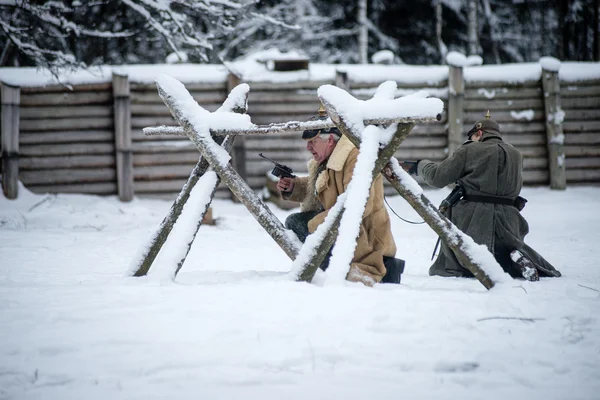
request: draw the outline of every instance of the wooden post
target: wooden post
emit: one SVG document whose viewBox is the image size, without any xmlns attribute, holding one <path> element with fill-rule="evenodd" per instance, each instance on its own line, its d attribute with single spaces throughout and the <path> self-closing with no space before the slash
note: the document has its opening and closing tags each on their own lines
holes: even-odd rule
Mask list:
<svg viewBox="0 0 600 400">
<path fill-rule="evenodd" d="M 463 67 L 461 66 L 449 65 L 449 73 L 448 84 L 449 88 L 448 103 L 448 156 L 450 156 L 461 146 L 464 141 L 463 135 L 464 85 Z"/>
<path fill-rule="evenodd" d="M 348 77 L 348 73 L 345 71 L 336 70 L 335 82 L 335 86 L 336 86 L 347 91 L 351 90 L 350 89 L 350 86 Z"/>
<path fill-rule="evenodd" d="M 127 75 L 120 75 L 113 72 L 114 121 L 116 154 L 118 197 L 122 201 L 131 201 L 134 195 L 133 182 L 132 136 L 131 129 L 130 87 Z"/>
<path fill-rule="evenodd" d="M 562 123 L 564 119 L 564 112 L 561 108 L 560 88 L 559 73 L 558 72 L 560 64 L 557 60 L 552 60 L 556 62 L 542 63 L 542 81 L 544 96 L 545 118 L 550 180 L 550 185 L 551 189 L 566 190 L 565 158 L 564 145 L 564 137 Z M 548 67 L 554 67 L 551 71 Z"/>
<path fill-rule="evenodd" d="M 245 137 L 239 137 L 235 139 L 233 144 L 232 155 L 232 164 L 234 168 L 238 173 L 241 178 L 247 182 L 246 156 L 245 143 Z M 227 90 L 229 94 L 232 89 L 239 85 L 241 81 L 240 77 L 232 73 L 229 73 L 227 83 Z M 237 201 L 238 200 L 232 191 L 232 200 Z"/>
<path fill-rule="evenodd" d="M 1 144 L 2 166 L 2 185 L 4 196 L 9 199 L 16 199 L 18 195 L 19 163 L 19 141 L 20 105 L 20 88 L 1 83 L 1 101 L 2 105 L 1 116 Z"/>
</svg>

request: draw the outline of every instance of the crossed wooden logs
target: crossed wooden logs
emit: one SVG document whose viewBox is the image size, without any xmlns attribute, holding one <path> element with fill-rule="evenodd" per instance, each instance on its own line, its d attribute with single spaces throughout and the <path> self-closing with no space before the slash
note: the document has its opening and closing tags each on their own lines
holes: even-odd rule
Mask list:
<svg viewBox="0 0 600 400">
<path fill-rule="evenodd" d="M 205 213 L 208 208 L 221 179 L 286 254 L 295 262 L 290 274 L 295 280 L 311 282 L 319 266 L 337 239 L 339 226 L 344 212 L 344 204 L 336 205 L 319 243 L 310 254 L 297 260 L 302 245 L 292 232 L 287 230 L 222 155 L 222 151 L 230 153 L 236 135 L 262 135 L 325 128 L 336 126 L 359 149 L 361 132 L 340 113 L 330 99 L 319 91 L 319 97 L 331 118 L 324 121 L 291 122 L 261 126 L 254 125 L 233 129 L 210 129 L 206 132 L 200 132 L 193 113 L 209 113 L 200 107 L 181 83 L 172 78 L 164 76 L 156 80 L 159 94 L 180 126 L 145 128 L 144 132 L 148 135 L 168 134 L 173 135 L 187 135 L 196 146 L 202 155 L 169 212 L 152 237 L 149 244 L 131 264 L 131 273 L 135 276 L 143 276 L 148 273 L 176 222 L 192 190 L 200 178 L 209 171 L 214 171 L 218 176 L 211 188 L 210 197 L 198 222 L 196 231 L 187 239 L 188 249 L 172 268 L 174 278 L 184 262 Z M 380 149 L 372 173 L 373 178 L 381 173 L 399 193 L 452 250 L 460 262 L 489 290 L 496 282 L 503 279 L 501 268 L 490 253 L 481 251 L 471 238 L 456 228 L 424 195 L 417 184 L 399 165 L 393 155 L 416 123 L 431 122 L 441 119 L 440 114 L 436 116 L 366 119 L 363 126 L 397 124 L 395 133 L 390 141 Z M 215 112 L 245 113 L 247 108 L 248 84 L 241 84 L 232 90 L 222 107 Z M 217 152 L 214 147 L 215 143 L 222 149 Z"/>
</svg>

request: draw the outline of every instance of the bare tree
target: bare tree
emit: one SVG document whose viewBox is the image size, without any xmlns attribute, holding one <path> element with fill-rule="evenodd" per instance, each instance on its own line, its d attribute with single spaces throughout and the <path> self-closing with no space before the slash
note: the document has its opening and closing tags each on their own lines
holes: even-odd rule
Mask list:
<svg viewBox="0 0 600 400">
<path fill-rule="evenodd" d="M 367 13 L 367 0 L 358 0 L 358 19 L 357 17 L 359 28 L 358 43 L 359 57 L 359 61 L 362 65 L 368 63 L 368 36 Z"/>
<path fill-rule="evenodd" d="M 28 0 L 2 0 L 0 4 L 0 40 L 10 42 L 18 52 L 28 59 L 31 64 L 48 68 L 55 72 L 57 68 L 65 67 L 78 68 L 87 64 L 80 55 L 83 39 L 101 39 L 106 41 L 125 40 L 136 43 L 158 41 L 164 44 L 159 47 L 161 53 L 186 51 L 195 54 L 199 60 L 208 61 L 215 49 L 215 43 L 225 43 L 234 34 L 238 23 L 245 19 L 261 19 L 271 24 L 278 22 L 253 11 L 255 2 L 251 0 L 181 0 L 168 2 L 153 0 L 98 0 L 90 3 L 77 0 L 69 1 L 50 0 L 33 2 Z M 97 46 L 93 46 L 88 52 L 98 53 Z"/>
<path fill-rule="evenodd" d="M 447 47 L 443 41 L 442 36 L 443 17 L 442 9 L 443 11 L 442 4 L 442 0 L 434 0 L 435 14 L 436 38 L 439 51 L 440 55 L 440 64 L 444 64 L 447 52 Z"/>
<path fill-rule="evenodd" d="M 569 7 L 569 0 L 557 0 L 558 24 L 558 30 L 559 40 L 557 40 L 557 52 L 559 59 L 563 60 L 566 59 L 568 52 L 568 40 L 566 27 L 566 23 L 567 15 Z"/>
<path fill-rule="evenodd" d="M 501 39 L 496 15 L 492 11 L 489 0 L 482 0 L 484 13 L 485 16 L 490 29 L 490 37 L 492 45 L 492 52 L 496 65 L 501 63 L 500 56 L 498 48 L 498 43 Z"/>
<path fill-rule="evenodd" d="M 468 55 L 477 55 L 479 52 L 478 27 L 478 15 L 477 10 L 478 0 L 468 0 Z"/>
<path fill-rule="evenodd" d="M 594 34 L 594 61 L 600 61 L 600 35 L 597 33 L 600 28 L 600 17 L 597 15 L 600 14 L 600 0 L 594 0 L 594 22 L 593 26 Z"/>
</svg>

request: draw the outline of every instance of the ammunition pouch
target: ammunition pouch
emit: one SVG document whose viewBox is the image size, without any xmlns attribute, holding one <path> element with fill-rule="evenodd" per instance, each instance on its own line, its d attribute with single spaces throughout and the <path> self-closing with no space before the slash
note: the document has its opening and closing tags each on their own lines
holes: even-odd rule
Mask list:
<svg viewBox="0 0 600 400">
<path fill-rule="evenodd" d="M 520 196 L 519 196 L 515 199 L 515 203 L 514 205 L 519 211 L 523 210 L 528 200 Z"/>
</svg>

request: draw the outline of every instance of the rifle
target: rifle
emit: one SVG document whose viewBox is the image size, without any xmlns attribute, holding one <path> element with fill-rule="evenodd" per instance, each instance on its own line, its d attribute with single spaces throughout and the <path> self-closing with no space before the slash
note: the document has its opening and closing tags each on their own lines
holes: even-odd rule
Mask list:
<svg viewBox="0 0 600 400">
<path fill-rule="evenodd" d="M 267 157 L 263 156 L 263 154 L 259 152 L 259 156 L 264 159 L 274 164 L 275 166 L 271 172 L 271 174 L 279 178 L 293 178 L 297 177 L 293 174 L 293 170 L 289 167 L 279 163 Z"/>
</svg>

